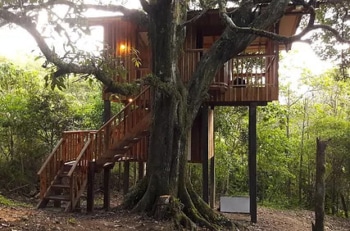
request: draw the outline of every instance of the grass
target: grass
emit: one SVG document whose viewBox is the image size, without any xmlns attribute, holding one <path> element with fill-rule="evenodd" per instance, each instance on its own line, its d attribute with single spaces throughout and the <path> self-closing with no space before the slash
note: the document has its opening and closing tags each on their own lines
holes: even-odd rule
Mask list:
<svg viewBox="0 0 350 231">
<path fill-rule="evenodd" d="M 29 205 L 22 202 L 15 201 L 7 198 L 0 194 L 0 205 L 9 206 L 15 207 L 16 206 L 23 206 L 28 207 Z"/>
</svg>

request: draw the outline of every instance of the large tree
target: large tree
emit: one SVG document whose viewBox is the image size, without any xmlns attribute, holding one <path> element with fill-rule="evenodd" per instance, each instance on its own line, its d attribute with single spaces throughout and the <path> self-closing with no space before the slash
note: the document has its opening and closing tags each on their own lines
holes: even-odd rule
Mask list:
<svg viewBox="0 0 350 231">
<path fill-rule="evenodd" d="M 203 100 L 216 73 L 227 61 L 244 50 L 257 36 L 265 36 L 285 44 L 298 40 L 314 29 L 323 29 L 332 33 L 337 40 L 346 42 L 344 38 L 335 30 L 328 26 L 315 25 L 315 1 L 265 0 L 234 0 L 230 1 L 222 0 L 139 0 L 143 10 L 130 10 L 120 5 L 106 4 L 89 4 L 94 1 L 70 0 L 5 0 L 0 2 L 0 25 L 15 24 L 23 28 L 34 38 L 46 60 L 45 65 L 53 70 L 51 77 L 53 85 L 62 86 L 62 78 L 70 73 L 92 76 L 103 83 L 112 92 L 123 94 L 128 94 L 136 88 L 113 82 L 109 72 L 101 63 L 108 62 L 104 57 L 96 58 L 83 52 L 77 54 L 76 50 L 67 48 L 72 45 L 73 38 L 71 33 L 67 31 L 73 28 L 81 34 L 87 30 L 84 26 L 75 24 L 83 20 L 71 20 L 83 18 L 86 9 L 95 9 L 115 12 L 119 11 L 136 20 L 142 20 L 148 24 L 148 33 L 152 50 L 152 69 L 153 75 L 151 83 L 154 89 L 153 104 L 153 123 L 151 128 L 150 149 L 147 165 L 147 176 L 133 193 L 129 196 L 128 205 L 136 211 L 151 211 L 157 198 L 162 195 L 171 195 L 173 199 L 172 207 L 173 215 L 184 224 L 193 226 L 194 222 L 212 229 L 218 229 L 220 225 L 227 224 L 223 218 L 211 210 L 194 192 L 186 176 L 186 162 L 187 137 Z M 177 63 L 180 57 L 186 32 L 186 26 L 198 18 L 210 8 L 217 8 L 226 26 L 220 37 L 201 58 L 193 75 L 189 82 L 185 86 L 177 68 Z M 309 17 L 304 30 L 299 34 L 290 38 L 285 38 L 265 31 L 282 17 L 287 7 L 290 3 L 295 3 L 307 9 Z M 63 54 L 58 53 L 41 31 L 49 28 L 66 39 L 66 50 Z M 195 6 L 203 10 L 198 16 L 191 19 L 187 18 L 187 13 L 190 8 Z M 48 24 L 40 26 L 36 23 L 44 11 L 47 15 Z M 253 13 L 256 5 L 262 3 L 267 7 L 259 14 Z M 230 5 L 236 8 L 231 17 L 226 14 L 226 8 Z M 349 1 L 328 0 L 333 3 L 344 4 Z M 65 17 L 69 18 L 70 29 L 66 25 Z"/>
</svg>

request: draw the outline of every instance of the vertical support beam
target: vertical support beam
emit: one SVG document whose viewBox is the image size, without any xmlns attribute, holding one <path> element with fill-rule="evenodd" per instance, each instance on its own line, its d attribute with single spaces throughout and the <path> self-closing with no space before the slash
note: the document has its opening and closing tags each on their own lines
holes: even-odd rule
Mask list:
<svg viewBox="0 0 350 231">
<path fill-rule="evenodd" d="M 107 212 L 110 208 L 110 183 L 109 185 L 110 179 L 110 174 L 112 167 L 113 169 L 114 164 L 109 162 L 107 162 L 104 166 L 104 177 L 103 182 L 104 194 L 103 207 Z"/>
<path fill-rule="evenodd" d="M 118 191 L 121 191 L 121 183 L 122 181 L 121 182 L 122 175 L 122 171 L 121 173 L 122 167 L 122 163 L 120 162 L 118 162 L 118 176 L 117 185 Z"/>
<path fill-rule="evenodd" d="M 208 106 L 203 106 L 200 111 L 201 115 L 201 144 L 202 174 L 202 187 L 203 199 L 207 204 L 209 201 L 209 176 L 208 178 L 209 173 L 209 169 L 208 152 L 209 152 L 208 143 L 209 139 L 208 138 L 208 130 L 209 132 L 208 125 Z"/>
<path fill-rule="evenodd" d="M 102 120 L 103 118 L 103 123 L 106 123 L 111 117 L 111 102 L 108 100 L 104 100 L 104 105 L 103 116 Z"/>
<path fill-rule="evenodd" d="M 256 112 L 257 104 L 252 102 L 249 106 L 249 155 L 248 159 L 249 173 L 249 184 L 250 204 L 250 208 L 251 222 L 256 223 L 257 221 L 257 210 L 256 189 L 256 183 L 257 185 L 256 176 L 256 155 L 257 151 L 256 138 L 257 137 L 256 132 Z"/>
<path fill-rule="evenodd" d="M 215 156 L 213 156 L 210 160 L 210 207 L 213 208 L 215 207 L 216 188 L 215 170 Z"/>
<path fill-rule="evenodd" d="M 129 183 L 130 167 L 130 163 L 127 159 L 124 163 L 124 167 L 123 182 L 123 193 L 125 196 L 129 190 Z"/>
<path fill-rule="evenodd" d="M 138 162 L 138 180 L 140 180 L 144 177 L 144 173 L 145 167 L 144 162 Z"/>
<path fill-rule="evenodd" d="M 59 200 L 54 200 L 54 207 L 56 208 L 60 208 L 61 206 L 61 201 Z M 55 190 L 55 195 L 60 195 L 61 193 L 62 192 L 59 192 L 63 190 Z"/>
<path fill-rule="evenodd" d="M 137 181 L 137 175 L 138 173 L 137 168 L 137 164 L 138 163 L 134 162 L 133 167 L 133 173 L 134 171 L 133 177 L 133 181 L 134 179 L 133 185 L 136 185 Z"/>
<path fill-rule="evenodd" d="M 87 212 L 91 212 L 93 211 L 94 203 L 94 182 L 95 172 L 96 162 L 92 161 L 90 161 L 88 167 L 88 174 L 87 191 Z"/>
<path fill-rule="evenodd" d="M 111 117 L 111 102 L 108 100 L 104 100 L 104 104 L 103 117 L 103 123 L 106 123 Z M 104 144 L 106 151 L 109 147 L 109 138 L 105 138 L 104 140 Z M 106 126 L 105 130 L 106 128 L 105 134 L 110 134 L 110 126 Z"/>
</svg>

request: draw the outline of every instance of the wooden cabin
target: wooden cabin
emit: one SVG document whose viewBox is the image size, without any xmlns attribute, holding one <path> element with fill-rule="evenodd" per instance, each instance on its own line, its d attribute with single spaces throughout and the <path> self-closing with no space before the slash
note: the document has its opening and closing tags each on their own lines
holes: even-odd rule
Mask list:
<svg viewBox="0 0 350 231">
<path fill-rule="evenodd" d="M 145 88 L 140 94 L 129 100 L 124 97 L 125 107 L 121 112 L 111 118 L 97 131 L 78 131 L 64 132 L 63 136 L 38 173 L 40 177 L 40 192 L 41 200 L 37 207 L 42 208 L 46 206 L 49 201 L 55 201 L 54 206 L 60 206 L 62 201 L 66 201 L 66 211 L 71 211 L 79 206 L 80 197 L 87 188 L 88 194 L 87 208 L 91 211 L 93 204 L 93 184 L 94 174 L 103 169 L 107 178 L 110 170 L 116 162 L 123 162 L 125 166 L 125 185 L 128 185 L 129 162 L 136 162 L 139 166 L 139 177 L 143 176 L 145 163 L 147 158 L 151 109 L 150 104 L 150 88 Z M 227 62 L 217 74 L 208 92 L 209 96 L 205 101 L 193 125 L 192 131 L 189 136 L 190 146 L 188 156 L 189 161 L 197 163 L 203 163 L 204 182 L 208 182 L 208 166 L 210 162 L 213 170 L 214 145 L 213 108 L 217 106 L 236 106 L 240 105 L 251 106 L 261 106 L 278 99 L 278 60 L 279 50 L 288 48 L 268 39 L 259 37 L 243 52 Z M 124 76 L 116 76 L 115 81 L 124 82 L 132 82 L 143 77 L 151 72 L 151 59 L 149 43 L 145 28 L 130 21 L 122 16 L 114 17 L 91 19 L 90 24 L 95 25 L 101 25 L 104 29 L 104 40 L 111 47 L 112 53 L 127 71 Z M 225 27 L 221 22 L 216 10 L 212 10 L 195 22 L 187 26 L 187 35 L 181 59 L 179 63 L 179 69 L 185 82 L 189 80 L 197 65 L 202 55 L 220 35 Z M 294 35 L 303 13 L 292 5 L 282 19 L 270 30 L 283 35 Z M 138 67 L 134 66 L 130 55 L 131 49 L 138 49 L 142 64 Z M 108 103 L 112 98 L 110 92 L 103 92 L 103 100 Z M 109 191 L 105 191 L 105 207 L 108 208 Z M 189 12 L 190 17 L 198 12 Z M 105 188 L 108 188 L 108 178 L 106 182 Z M 206 184 L 204 191 L 208 191 Z M 254 127 L 250 130 L 254 133 Z"/>
</svg>

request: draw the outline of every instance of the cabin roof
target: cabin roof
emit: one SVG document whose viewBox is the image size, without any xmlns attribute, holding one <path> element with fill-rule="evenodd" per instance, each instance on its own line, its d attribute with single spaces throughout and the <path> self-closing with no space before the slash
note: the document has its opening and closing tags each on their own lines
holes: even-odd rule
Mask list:
<svg viewBox="0 0 350 231">
<path fill-rule="evenodd" d="M 207 11 L 205 15 L 202 16 L 192 24 L 189 26 L 195 27 L 198 32 L 204 35 L 212 36 L 212 41 L 208 41 L 208 43 L 212 43 L 221 34 L 225 27 L 218 13 L 218 9 L 213 9 Z M 295 34 L 297 29 L 299 25 L 303 14 L 306 14 L 305 9 L 302 7 L 294 5 L 290 5 L 286 10 L 285 14 L 281 19 L 279 23 L 277 28 L 278 34 L 285 36 L 291 36 Z M 100 17 L 93 18 L 89 18 L 88 21 L 90 25 L 106 25 L 120 21 L 129 21 L 128 17 L 125 17 L 122 15 L 118 16 Z M 268 39 L 263 37 L 259 37 L 251 43 L 249 47 L 248 52 L 253 52 L 257 51 L 261 48 L 266 46 Z M 188 12 L 188 19 L 192 18 L 199 14 L 202 11 L 195 10 Z M 280 45 L 280 50 L 290 49 L 291 45 Z M 138 32 L 146 31 L 146 27 L 140 26 L 138 28 Z M 227 12 L 232 12 L 234 9 L 228 9 Z M 261 0 L 262 3 L 267 1 L 265 0 Z M 264 3 L 260 5 L 264 8 Z"/>
</svg>

